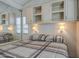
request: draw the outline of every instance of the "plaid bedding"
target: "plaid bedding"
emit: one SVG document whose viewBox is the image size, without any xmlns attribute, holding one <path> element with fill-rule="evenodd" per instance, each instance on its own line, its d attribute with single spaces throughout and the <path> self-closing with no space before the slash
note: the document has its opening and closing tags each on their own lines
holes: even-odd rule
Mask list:
<svg viewBox="0 0 79 59">
<path fill-rule="evenodd" d="M 61 58 L 66 57 L 64 58 L 68 57 L 68 53 L 67 50 L 61 49 L 50 47 L 50 43 L 46 42 L 41 42 L 33 41 L 29 41 L 27 42 L 17 42 L 5 45 L 6 46 L 1 46 L 0 49 L 0 58 Z"/>
</svg>

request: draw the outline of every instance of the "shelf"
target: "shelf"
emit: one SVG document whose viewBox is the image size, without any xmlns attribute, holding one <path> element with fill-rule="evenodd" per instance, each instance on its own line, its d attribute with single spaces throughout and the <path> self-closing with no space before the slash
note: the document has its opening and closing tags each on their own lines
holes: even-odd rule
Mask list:
<svg viewBox="0 0 79 59">
<path fill-rule="evenodd" d="M 62 21 L 59 19 L 64 19 L 64 0 L 57 0 L 53 2 L 52 5 L 52 21 Z"/>
<path fill-rule="evenodd" d="M 59 13 L 64 12 L 64 10 L 60 10 L 58 11 L 54 11 L 51 13 Z"/>
<path fill-rule="evenodd" d="M 42 20 L 42 7 L 40 6 L 36 7 L 34 7 L 34 15 L 33 13 L 34 18 L 35 19 L 33 19 L 35 23 L 37 22 L 41 22 Z"/>
<path fill-rule="evenodd" d="M 42 21 L 42 16 L 40 15 L 34 16 L 35 18 L 35 22 L 39 22 Z"/>
<path fill-rule="evenodd" d="M 60 21 L 60 19 L 64 19 L 64 12 L 59 12 L 61 13 L 56 13 L 52 14 L 52 20 L 55 21 Z"/>
<path fill-rule="evenodd" d="M 41 13 L 42 9 L 42 7 L 40 6 L 36 7 L 34 9 L 34 14 L 38 14 Z"/>
<path fill-rule="evenodd" d="M 64 11 L 64 2 L 60 2 L 52 4 L 52 11 Z"/>
<path fill-rule="evenodd" d="M 33 15 L 36 16 L 41 15 L 41 13 L 40 13 L 36 14 Z"/>
</svg>

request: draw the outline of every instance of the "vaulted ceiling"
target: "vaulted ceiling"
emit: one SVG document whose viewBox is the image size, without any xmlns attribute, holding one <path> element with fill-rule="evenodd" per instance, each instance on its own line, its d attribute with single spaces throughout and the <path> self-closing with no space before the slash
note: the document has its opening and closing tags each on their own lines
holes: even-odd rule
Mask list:
<svg viewBox="0 0 79 59">
<path fill-rule="evenodd" d="M 20 9 L 26 4 L 32 0 L 0 0 L 0 1 L 5 3 L 13 7 Z"/>
</svg>

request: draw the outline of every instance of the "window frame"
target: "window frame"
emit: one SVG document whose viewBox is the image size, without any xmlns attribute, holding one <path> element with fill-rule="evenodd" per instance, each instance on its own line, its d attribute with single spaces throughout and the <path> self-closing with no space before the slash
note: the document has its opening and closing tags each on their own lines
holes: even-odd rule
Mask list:
<svg viewBox="0 0 79 59">
<path fill-rule="evenodd" d="M 25 23 L 24 19 L 23 19 L 23 22 L 22 25 L 23 25 L 23 27 L 21 27 L 21 17 L 18 17 L 16 18 L 16 32 L 17 34 L 21 34 L 21 29 L 23 34 L 28 34 L 29 33 L 29 30 L 28 29 L 29 29 L 29 26 L 28 23 Z M 19 21 L 20 23 L 19 24 L 17 19 L 19 18 L 20 21 Z M 26 17 L 24 17 L 26 21 L 27 19 Z M 24 28 L 24 25 L 26 25 L 26 28 Z M 24 31 L 27 31 L 27 33 L 26 32 L 24 33 Z M 17 31 L 20 30 L 20 32 Z M 23 29 L 26 29 L 26 30 Z M 19 26 L 19 27 L 18 26 Z M 17 27 L 18 27 L 18 28 Z M 21 28 L 22 28 L 22 29 Z"/>
</svg>

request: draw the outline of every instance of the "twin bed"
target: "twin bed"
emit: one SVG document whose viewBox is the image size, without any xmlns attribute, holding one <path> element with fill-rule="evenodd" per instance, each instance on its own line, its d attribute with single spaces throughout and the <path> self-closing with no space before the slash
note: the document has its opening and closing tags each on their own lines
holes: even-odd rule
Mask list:
<svg viewBox="0 0 79 59">
<path fill-rule="evenodd" d="M 69 56 L 68 57 L 67 45 L 66 45 L 63 43 L 58 43 L 50 41 L 35 41 L 31 40 L 28 40 L 24 41 L 18 41 L 4 45 L 5 46 L 0 46 L 0 58 L 68 58 Z"/>
</svg>

